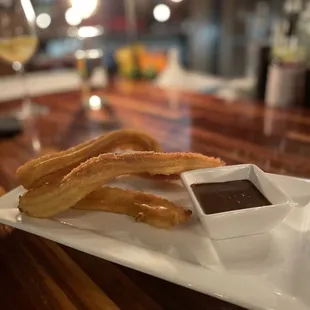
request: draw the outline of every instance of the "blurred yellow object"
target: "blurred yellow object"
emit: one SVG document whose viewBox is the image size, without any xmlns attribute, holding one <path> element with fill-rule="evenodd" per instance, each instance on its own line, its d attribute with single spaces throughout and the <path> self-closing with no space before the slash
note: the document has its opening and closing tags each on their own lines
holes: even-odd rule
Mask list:
<svg viewBox="0 0 310 310">
<path fill-rule="evenodd" d="M 140 45 L 132 45 L 119 49 L 116 53 L 116 60 L 119 70 L 119 72 L 122 76 L 133 79 L 139 77 L 138 58 L 139 58 L 138 54 L 143 53 L 144 48 Z"/>
<path fill-rule="evenodd" d="M 151 52 L 147 51 L 143 45 L 139 44 L 136 44 L 119 49 L 116 53 L 116 61 L 118 65 L 119 72 L 122 76 L 133 79 L 137 78 L 142 76 L 147 78 L 151 78 L 155 76 L 165 68 L 167 64 L 167 58 L 163 52 Z"/>
<path fill-rule="evenodd" d="M 291 48 L 292 47 L 275 46 L 272 51 L 272 56 L 275 58 L 287 63 L 293 63 L 302 62 L 306 57 L 306 53 L 305 49 L 301 47 Z"/>
</svg>

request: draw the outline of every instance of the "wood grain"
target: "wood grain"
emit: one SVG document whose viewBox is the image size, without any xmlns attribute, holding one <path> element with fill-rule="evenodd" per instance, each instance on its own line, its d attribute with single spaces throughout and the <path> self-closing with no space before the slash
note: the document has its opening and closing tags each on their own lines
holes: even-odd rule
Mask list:
<svg viewBox="0 0 310 310">
<path fill-rule="evenodd" d="M 114 310 L 119 309 L 115 304 L 81 269 L 56 243 L 16 230 L 13 234 L 0 242 L 0 259 L 9 276 L 5 281 L 1 281 L 0 302 L 2 305 L 7 296 L 2 296 L 3 292 L 3 287 L 12 282 L 20 287 L 20 294 L 23 295 L 29 304 L 29 308 L 25 307 L 23 309 L 51 309 L 70 310 L 83 309 L 106 310 Z M 17 291 L 12 291 L 11 294 L 16 294 L 14 300 L 15 309 L 21 309 L 24 302 L 23 300 L 19 300 Z"/>
<path fill-rule="evenodd" d="M 19 185 L 14 173 L 19 166 L 34 157 L 56 150 L 64 149 L 114 129 L 123 127 L 141 130 L 152 135 L 160 141 L 166 151 L 192 151 L 220 157 L 229 164 L 250 162 L 256 164 L 266 171 L 305 177 L 310 177 L 310 112 L 302 109 L 277 110 L 266 108 L 261 104 L 253 102 L 226 102 L 206 95 L 185 93 L 158 89 L 146 83 L 125 83 L 117 82 L 105 89 L 94 93 L 104 97 L 110 104 L 101 111 L 84 112 L 80 103 L 78 92 L 65 93 L 38 97 L 34 100 L 49 107 L 51 113 L 43 117 L 30 119 L 24 123 L 24 133 L 11 139 L 0 139 L 0 176 L 1 184 L 7 191 Z M 120 309 L 131 310 L 190 309 L 235 310 L 240 308 L 207 296 L 124 267 L 119 266 L 86 254 L 20 231 L 14 231 L 10 236 L 0 240 L 0 309 L 29 310 L 74 309 Z M 18 100 L 0 105 L 0 114 L 5 114 L 10 108 L 18 106 Z"/>
</svg>

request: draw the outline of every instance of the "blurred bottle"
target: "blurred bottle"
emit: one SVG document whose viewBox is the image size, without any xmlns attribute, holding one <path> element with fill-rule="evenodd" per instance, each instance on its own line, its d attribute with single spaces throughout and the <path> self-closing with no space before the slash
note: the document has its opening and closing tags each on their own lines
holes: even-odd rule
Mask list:
<svg viewBox="0 0 310 310">
<path fill-rule="evenodd" d="M 188 74 L 183 67 L 180 60 L 180 54 L 178 49 L 174 47 L 169 49 L 168 54 L 167 65 L 166 67 L 157 78 L 156 84 L 160 87 L 166 88 L 185 89 L 188 85 Z"/>
<path fill-rule="evenodd" d="M 310 106 L 310 30 L 309 32 L 310 26 L 310 2 L 309 0 L 306 4 L 305 9 L 301 12 L 299 20 L 297 25 L 298 29 L 298 34 L 301 42 L 305 48 L 307 71 L 306 77 L 305 96 L 305 104 L 306 106 Z"/>
<path fill-rule="evenodd" d="M 259 58 L 260 50 L 262 46 L 264 47 L 269 44 L 270 33 L 271 27 L 271 23 L 270 8 L 268 3 L 264 1 L 261 1 L 256 4 L 256 6 L 254 14 L 248 14 L 246 17 L 246 26 L 248 44 L 247 51 L 247 66 L 246 73 L 247 77 L 256 78 L 257 76 L 257 69 L 259 66 Z"/>
<path fill-rule="evenodd" d="M 257 59 L 256 76 L 256 81 L 255 85 L 256 85 L 254 92 L 255 99 L 261 100 L 265 100 L 266 88 L 268 72 L 268 70 L 270 63 L 270 46 L 267 44 L 263 45 L 262 45 L 258 48 L 257 55 Z"/>
<path fill-rule="evenodd" d="M 247 71 L 246 73 L 247 77 L 253 81 L 254 89 L 254 98 L 260 100 L 265 100 L 265 94 L 267 75 L 270 59 L 270 45 L 271 23 L 270 5 L 264 1 L 259 1 L 256 5 L 255 13 L 248 16 L 247 21 L 247 26 L 248 48 Z"/>
<path fill-rule="evenodd" d="M 92 95 L 92 91 L 93 87 L 100 88 L 104 87 L 107 83 L 107 79 L 105 71 L 102 65 L 103 50 L 99 49 L 93 49 L 89 50 L 78 50 L 75 54 L 77 71 L 79 75 L 81 82 L 81 87 L 82 103 L 85 108 L 89 108 L 89 101 Z"/>
<path fill-rule="evenodd" d="M 269 67 L 266 90 L 266 105 L 273 107 L 284 107 L 302 104 L 304 103 L 305 95 L 306 63 L 306 57 L 305 48 L 300 39 L 298 34 L 297 27 L 300 13 L 302 9 L 302 0 L 291 0 L 285 2 L 284 10 L 285 14 L 284 18 L 275 28 L 273 41 L 273 45 L 271 53 L 271 63 Z"/>
<path fill-rule="evenodd" d="M 308 67 L 310 63 L 310 1 L 308 1 L 305 6 L 305 8 L 301 13 L 297 23 L 298 35 L 301 42 L 306 49 L 306 56 Z"/>
</svg>

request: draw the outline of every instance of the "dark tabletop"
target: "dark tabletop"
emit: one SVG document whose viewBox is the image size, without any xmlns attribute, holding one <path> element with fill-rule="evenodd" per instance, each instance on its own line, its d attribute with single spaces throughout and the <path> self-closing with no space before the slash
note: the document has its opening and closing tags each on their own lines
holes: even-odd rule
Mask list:
<svg viewBox="0 0 310 310">
<path fill-rule="evenodd" d="M 148 84 L 142 83 L 117 83 L 102 91 L 97 91 L 98 96 L 102 94 L 109 104 L 103 111 L 86 112 L 81 108 L 79 93 L 70 93 L 56 94 L 38 97 L 35 101 L 50 108 L 50 114 L 39 118 L 28 119 L 24 125 L 24 132 L 14 138 L 0 140 L 0 184 L 7 190 L 13 189 L 18 183 L 15 176 L 15 171 L 19 166 L 35 156 L 72 146 L 103 133 L 119 128 L 129 128 L 141 130 L 158 139 L 166 151 L 192 151 L 220 157 L 229 164 L 252 162 L 269 172 L 310 177 L 310 113 L 302 109 L 278 110 L 264 108 L 262 104 L 250 102 L 226 102 L 204 95 L 159 90 Z M 16 230 L 5 237 L 3 225 L 0 232 L 0 274 L 0 309 L 12 310 L 79 309 L 123 309 L 127 310 L 145 309 L 149 310 L 165 309 L 186 310 L 190 309 L 233 310 L 241 308 L 190 290 L 57 244 L 39 237 Z M 0 103 L 0 114 L 16 106 L 18 102 Z"/>
</svg>

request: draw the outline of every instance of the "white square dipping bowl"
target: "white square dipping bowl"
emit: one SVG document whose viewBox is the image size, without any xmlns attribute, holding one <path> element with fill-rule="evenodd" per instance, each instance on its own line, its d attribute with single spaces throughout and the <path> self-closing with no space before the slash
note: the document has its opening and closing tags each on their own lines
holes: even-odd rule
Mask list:
<svg viewBox="0 0 310 310">
<path fill-rule="evenodd" d="M 203 169 L 181 173 L 181 179 L 189 193 L 201 221 L 208 233 L 211 239 L 222 239 L 231 238 L 263 233 L 267 232 L 283 221 L 295 204 L 277 185 L 273 183 L 263 171 L 256 166 L 251 164 L 226 166 L 218 168 Z M 212 214 L 205 214 L 201 206 L 192 189 L 191 185 L 203 183 L 219 183 L 237 180 L 250 180 L 257 188 L 271 203 L 271 205 L 245 209 L 236 210 Z"/>
</svg>

